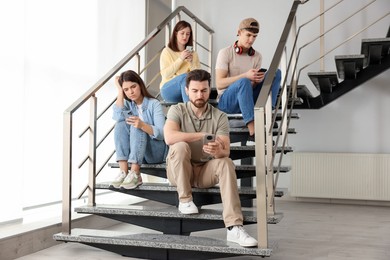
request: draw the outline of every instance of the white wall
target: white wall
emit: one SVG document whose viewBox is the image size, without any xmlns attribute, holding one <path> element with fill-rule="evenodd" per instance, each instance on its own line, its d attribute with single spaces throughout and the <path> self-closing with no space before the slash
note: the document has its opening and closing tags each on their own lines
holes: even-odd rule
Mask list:
<svg viewBox="0 0 390 260">
<path fill-rule="evenodd" d="M 1 133 L 1 150 L 2 154 L 0 180 L 3 187 L 0 191 L 0 206 L 4 209 L 0 217 L 0 222 L 20 218 L 22 208 L 62 200 L 62 167 L 63 113 L 72 103 L 95 83 L 136 45 L 145 37 L 145 2 L 141 0 L 121 0 L 113 2 L 108 0 L 64 1 L 39 0 L 33 1 L 19 0 L 9 1 L 0 10 L 0 26 L 2 34 L 2 41 L 0 51 L 0 70 L 2 74 L 1 117 L 3 121 Z M 80 154 L 74 164 L 78 164 L 86 154 Z M 111 99 L 117 93 L 113 85 Z"/>
<path fill-rule="evenodd" d="M 60 1 L 40 0 L 33 1 L 19 0 L 8 1 L 0 10 L 0 28 L 3 36 L 0 47 L 0 70 L 2 74 L 1 117 L 3 123 L 1 129 L 1 161 L 0 184 L 0 205 L 8 210 L 0 215 L 0 222 L 21 217 L 21 208 L 52 201 L 61 200 L 62 166 L 62 121 L 63 111 L 112 67 L 145 36 L 145 1 L 139 0 Z M 301 119 L 292 122 L 299 134 L 290 137 L 290 143 L 296 151 L 370 153 L 390 153 L 390 139 L 385 135 L 389 132 L 390 124 L 387 114 L 390 109 L 389 71 L 379 76 L 340 98 L 328 106 L 319 110 L 301 110 Z M 236 41 L 237 26 L 241 19 L 252 16 L 258 19 L 261 25 L 261 31 L 254 47 L 264 55 L 264 67 L 269 65 L 292 2 L 284 0 L 265 1 L 249 0 L 239 3 L 235 0 L 201 0 L 195 1 L 177 0 L 177 5 L 184 5 L 215 30 L 214 41 L 215 51 Z M 388 0 L 377 0 L 373 12 L 367 12 L 363 18 L 353 20 L 347 28 L 335 33 L 326 43 L 326 48 L 331 48 L 337 38 L 337 34 L 352 34 L 357 27 L 372 20 L 372 13 L 379 15 L 389 11 Z M 329 27 L 344 13 L 369 1 L 363 0 L 347 0 L 342 8 L 326 20 Z M 307 21 L 318 8 L 320 1 L 310 1 L 299 10 L 298 23 Z M 375 25 L 371 31 L 363 33 L 363 37 L 384 37 L 390 22 L 388 17 L 386 20 Z M 355 53 L 360 51 L 359 44 L 350 44 L 341 51 Z M 317 28 L 315 23 L 313 28 L 306 28 L 303 39 L 310 40 Z M 331 54 L 326 60 L 326 69 L 335 70 L 333 57 L 338 52 Z M 306 50 L 308 56 L 302 60 L 308 63 L 313 52 L 317 55 L 318 47 Z M 309 69 L 318 70 L 318 63 Z M 307 77 L 301 77 L 312 87 Z M 289 186 L 288 179 L 282 184 Z M 328 6 L 335 1 L 326 1 Z M 213 57 L 215 63 L 217 51 Z"/>
<path fill-rule="evenodd" d="M 24 92 L 24 55 L 23 51 L 24 45 L 24 2 L 20 0 L 9 1 L 6 8 L 0 8 L 0 32 L 7 37 L 2 37 L 0 44 L 0 67 L 1 83 L 0 108 L 0 116 L 2 124 L 0 130 L 0 144 L 1 158 L 0 182 L 2 187 L 0 190 L 0 206 L 3 208 L 0 215 L 0 223 L 7 220 L 21 218 L 22 212 L 21 208 L 22 202 L 21 184 L 24 170 L 23 163 L 24 157 L 23 150 L 24 146 L 23 142 L 24 140 L 22 127 L 24 113 L 22 103 Z M 10 17 L 10 13 L 15 14 Z"/>
<path fill-rule="evenodd" d="M 390 153 L 390 139 L 387 135 L 390 131 L 390 120 L 387 114 L 390 110 L 390 90 L 389 86 L 390 72 L 389 70 L 341 97 L 324 108 L 317 110 L 296 110 L 302 118 L 293 121 L 291 126 L 295 128 L 298 133 L 289 137 L 289 145 L 293 146 L 295 151 L 316 152 L 376 153 Z M 202 0 L 195 1 L 185 0 L 177 0 L 177 6 L 184 5 L 215 30 L 214 49 L 218 50 L 235 42 L 238 23 L 244 18 L 251 17 L 258 19 L 261 28 L 258 38 L 253 47 L 263 54 L 265 67 L 269 66 L 278 41 L 293 1 L 279 0 L 267 1 L 249 0 L 238 3 L 234 0 L 216 0 L 212 1 Z M 349 19 L 342 28 L 329 32 L 325 44 L 325 52 L 340 44 L 339 36 L 348 37 L 390 10 L 389 0 L 378 0 L 359 16 Z M 390 24 L 390 16 L 386 18 L 340 48 L 330 53 L 325 58 L 325 71 L 335 71 L 334 55 L 360 53 L 360 42 L 362 38 L 384 38 Z M 342 19 L 370 1 L 366 0 L 346 0 L 332 11 L 329 11 L 325 19 L 325 30 L 330 29 Z M 319 11 L 320 1 L 310 1 L 299 8 L 297 22 L 298 26 L 315 16 Z M 318 40 L 301 51 L 301 58 L 300 67 L 315 60 L 319 53 Z M 301 29 L 301 45 L 315 38 L 319 31 L 319 19 Z M 319 71 L 320 66 L 318 61 L 307 69 L 302 71 L 300 84 L 306 84 L 315 96 L 319 94 L 307 76 L 308 71 Z M 289 175 L 282 175 L 279 181 L 280 187 L 289 187 Z M 327 0 L 325 6 L 329 7 L 336 2 Z M 213 56 L 215 62 L 217 52 Z"/>
</svg>

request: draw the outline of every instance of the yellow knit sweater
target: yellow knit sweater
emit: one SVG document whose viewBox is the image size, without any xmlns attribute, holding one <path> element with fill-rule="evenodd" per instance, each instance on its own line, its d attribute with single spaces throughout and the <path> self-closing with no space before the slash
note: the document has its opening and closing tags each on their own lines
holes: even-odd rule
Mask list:
<svg viewBox="0 0 390 260">
<path fill-rule="evenodd" d="M 169 47 L 165 47 L 162 52 L 160 58 L 160 71 L 162 78 L 162 80 L 160 84 L 160 88 L 167 82 L 177 76 L 195 69 L 200 69 L 200 63 L 198 55 L 194 50 L 192 62 L 187 61 L 180 58 L 180 52 L 175 52 L 171 49 Z"/>
</svg>

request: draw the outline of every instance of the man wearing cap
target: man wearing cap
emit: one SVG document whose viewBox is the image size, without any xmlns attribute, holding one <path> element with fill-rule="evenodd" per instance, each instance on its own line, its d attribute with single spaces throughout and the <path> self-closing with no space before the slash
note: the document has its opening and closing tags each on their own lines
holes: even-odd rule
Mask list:
<svg viewBox="0 0 390 260">
<path fill-rule="evenodd" d="M 253 18 L 246 18 L 240 22 L 238 30 L 238 39 L 234 44 L 220 50 L 217 57 L 216 66 L 216 85 L 218 93 L 218 108 L 223 111 L 230 114 L 241 113 L 244 121 L 248 128 L 250 137 L 254 137 L 254 105 L 260 93 L 266 73 L 259 71 L 262 64 L 262 55 L 252 47 L 259 32 L 259 24 L 257 20 Z M 281 77 L 281 71 L 278 69 L 272 84 L 272 107 L 276 107 L 277 98 L 280 87 Z"/>
</svg>

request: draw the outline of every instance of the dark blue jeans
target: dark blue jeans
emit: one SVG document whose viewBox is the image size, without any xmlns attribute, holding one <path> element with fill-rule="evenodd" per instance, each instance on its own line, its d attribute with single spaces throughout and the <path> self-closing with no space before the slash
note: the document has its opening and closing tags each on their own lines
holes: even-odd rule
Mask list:
<svg viewBox="0 0 390 260">
<path fill-rule="evenodd" d="M 241 113 L 246 124 L 254 120 L 254 106 L 260 93 L 264 80 L 255 86 L 253 88 L 250 80 L 246 78 L 235 81 L 235 82 L 228 86 L 222 95 L 219 100 L 218 104 L 218 108 L 226 113 L 230 114 L 234 114 Z M 281 78 L 281 71 L 278 69 L 276 73 L 271 87 L 272 95 L 272 105 L 273 109 L 276 106 L 278 94 L 280 88 Z"/>
</svg>

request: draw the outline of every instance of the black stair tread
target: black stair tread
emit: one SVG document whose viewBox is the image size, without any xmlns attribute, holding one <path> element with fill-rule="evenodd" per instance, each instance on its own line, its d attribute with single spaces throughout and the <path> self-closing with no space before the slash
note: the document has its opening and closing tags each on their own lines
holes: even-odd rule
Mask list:
<svg viewBox="0 0 390 260">
<path fill-rule="evenodd" d="M 121 188 L 114 188 L 110 182 L 103 182 L 95 185 L 95 189 L 104 189 L 113 191 L 144 198 L 154 201 L 160 202 L 171 205 L 177 205 L 178 203 L 177 191 L 176 187 L 171 185 L 168 183 L 144 183 L 135 189 L 128 190 Z M 195 204 L 200 207 L 204 205 L 208 205 L 221 203 L 220 191 L 218 187 L 213 187 L 209 188 L 192 188 L 193 199 Z M 241 201 L 249 200 L 253 200 L 257 196 L 255 187 L 243 186 L 239 186 L 238 191 Z M 275 197 L 281 197 L 285 194 L 283 190 L 277 190 L 273 193 Z"/>
<path fill-rule="evenodd" d="M 230 119 L 242 119 L 242 114 L 227 114 L 229 120 Z M 294 112 L 292 113 L 291 114 L 291 118 L 298 119 L 300 118 L 300 115 L 298 113 Z M 276 118 L 277 121 L 280 121 L 282 117 L 282 113 L 277 113 Z"/>
<path fill-rule="evenodd" d="M 253 145 L 250 145 L 246 146 L 231 146 L 230 149 L 231 152 L 251 151 L 255 151 L 255 146 Z M 293 148 L 289 146 L 286 146 L 284 149 L 285 152 L 292 152 L 293 150 Z M 280 152 L 282 149 L 282 147 L 277 147 L 277 152 Z"/>
<path fill-rule="evenodd" d="M 160 163 L 162 164 L 142 164 L 141 167 L 141 173 L 144 173 L 144 171 L 149 170 L 154 170 L 152 169 L 159 170 L 165 170 L 166 168 L 166 164 L 164 163 Z M 254 165 L 237 165 L 235 166 L 236 172 L 243 171 L 254 171 L 256 170 L 256 166 Z M 289 166 L 281 166 L 278 171 L 283 172 L 289 172 L 291 169 L 291 167 Z M 112 168 L 119 168 L 119 164 L 117 163 L 109 163 L 108 166 Z M 275 172 L 279 169 L 276 165 L 274 168 L 274 172 Z"/>
<path fill-rule="evenodd" d="M 177 104 L 179 102 L 171 102 L 162 100 L 161 102 L 160 100 L 160 104 L 167 107 Z M 209 99 L 208 103 L 209 103 L 214 106 L 216 106 L 218 103 L 216 99 Z"/>
<path fill-rule="evenodd" d="M 134 190 L 150 191 L 167 192 L 177 192 L 177 191 L 176 187 L 171 185 L 168 183 L 143 183 L 143 184 L 139 186 Z M 220 189 L 216 186 L 217 187 L 205 188 L 192 188 L 192 193 L 197 193 L 220 194 Z M 238 186 L 238 190 L 239 194 L 250 195 L 256 195 L 256 190 L 254 187 L 242 186 Z M 110 182 L 102 182 L 95 185 L 96 189 L 103 189 L 120 190 L 113 187 L 112 187 Z M 282 197 L 279 195 L 283 195 L 284 191 L 280 190 L 281 191 L 277 190 L 275 192 L 275 196 L 278 197 Z"/>
<path fill-rule="evenodd" d="M 273 249 L 249 248 L 242 247 L 237 244 L 225 241 L 227 240 L 195 236 L 191 236 L 171 235 L 155 233 L 132 233 L 120 231 L 99 230 L 75 228 L 71 230 L 71 235 L 59 233 L 53 235 L 53 238 L 58 241 L 75 242 L 86 244 L 103 244 L 116 245 L 126 247 L 135 247 L 150 248 L 151 251 L 154 248 L 172 250 L 177 250 L 201 252 L 217 252 L 220 254 L 263 256 L 270 256 Z"/>
<path fill-rule="evenodd" d="M 384 56 L 388 55 L 389 50 L 390 46 L 390 38 L 371 38 L 369 39 L 362 39 L 361 50 L 361 54 L 365 55 L 364 63 L 364 67 L 368 66 L 370 64 L 374 64 L 379 63 L 381 58 Z M 372 46 L 375 49 L 370 50 Z M 374 53 L 371 52 L 373 51 Z"/>
<path fill-rule="evenodd" d="M 366 55 L 360 54 L 355 54 L 353 55 L 336 55 L 335 58 L 336 66 L 339 78 L 342 79 L 355 79 L 356 77 L 356 73 L 362 70 L 363 68 L 363 64 L 365 56 Z"/>
<path fill-rule="evenodd" d="M 183 219 L 191 219 L 213 221 L 211 220 L 219 221 L 223 221 L 222 210 L 202 208 L 199 210 L 199 214 L 188 214 L 190 215 L 183 214 L 178 211 L 177 207 L 169 205 L 157 206 L 150 207 L 133 205 L 97 205 L 95 206 L 84 206 L 75 208 L 75 212 L 79 213 L 90 214 L 110 214 L 131 216 L 148 217 L 170 218 Z M 256 211 L 242 210 L 243 215 L 243 219 L 245 223 L 250 224 L 257 223 Z M 283 216 L 282 212 L 277 214 L 268 216 L 268 222 L 271 224 L 275 224 L 276 220 L 279 223 Z"/>
<path fill-rule="evenodd" d="M 141 173 L 142 173 L 163 178 L 167 178 L 166 175 L 166 166 L 165 162 L 160 164 L 145 164 L 141 165 Z M 236 165 L 235 169 L 236 171 L 237 178 L 240 179 L 244 178 L 253 177 L 256 175 L 255 171 L 257 170 L 256 169 L 254 165 Z M 292 169 L 291 168 L 290 166 L 282 166 L 279 168 L 279 172 L 288 172 Z M 119 164 L 117 163 L 108 163 L 108 167 L 115 168 L 119 168 Z M 275 166 L 274 167 L 273 172 L 276 173 L 279 167 Z M 130 162 L 129 165 L 130 167 Z"/>
<path fill-rule="evenodd" d="M 242 114 L 227 114 L 229 120 L 234 119 L 242 119 Z M 166 106 L 166 107 L 174 105 L 178 103 L 179 102 L 172 102 L 164 101 L 160 101 L 161 105 Z M 214 106 L 216 106 L 218 103 L 216 99 L 209 99 L 209 103 L 213 105 Z M 295 119 L 299 119 L 299 114 L 297 113 L 292 113 L 291 117 Z M 278 113 L 276 117 L 277 122 L 278 121 L 281 120 L 281 113 Z"/>
<path fill-rule="evenodd" d="M 143 184 L 137 187 L 136 190 L 153 191 L 166 191 L 177 192 L 177 191 L 176 187 L 171 185 L 168 183 L 143 183 Z M 219 194 L 221 190 L 217 187 L 212 187 L 210 188 L 192 188 L 193 193 L 197 192 L 206 193 L 215 193 Z M 242 186 L 237 188 L 240 194 L 256 194 L 256 190 L 254 189 L 255 188 Z M 97 183 L 96 186 L 97 189 L 109 189 L 110 187 L 110 182 L 103 182 L 101 183 Z M 111 189 L 116 190 L 116 189 L 112 187 Z"/>
<path fill-rule="evenodd" d="M 317 72 L 308 72 L 308 74 L 309 76 L 324 77 L 337 76 L 337 73 L 334 71 L 321 71 Z"/>
<path fill-rule="evenodd" d="M 230 131 L 230 135 L 249 135 L 249 131 L 248 128 L 231 128 Z M 295 128 L 288 128 L 288 130 L 287 130 L 289 134 L 294 134 L 296 133 Z M 273 129 L 273 131 L 272 131 L 274 135 L 277 135 L 278 131 L 278 129 Z"/>
<path fill-rule="evenodd" d="M 362 39 L 362 44 L 368 44 L 373 43 L 377 44 L 377 43 L 381 44 L 385 44 L 390 45 L 390 38 L 368 38 L 366 39 Z"/>
<path fill-rule="evenodd" d="M 308 72 L 308 75 L 311 80 L 317 89 L 322 93 L 330 93 L 334 90 L 332 89 L 337 86 L 338 82 L 337 72 L 333 71 L 325 72 L 327 71 L 323 71 L 321 72 Z"/>
<path fill-rule="evenodd" d="M 298 85 L 297 88 L 297 96 L 300 97 L 306 97 L 304 98 L 308 97 L 311 98 L 313 97 L 312 94 L 306 85 Z"/>
</svg>

